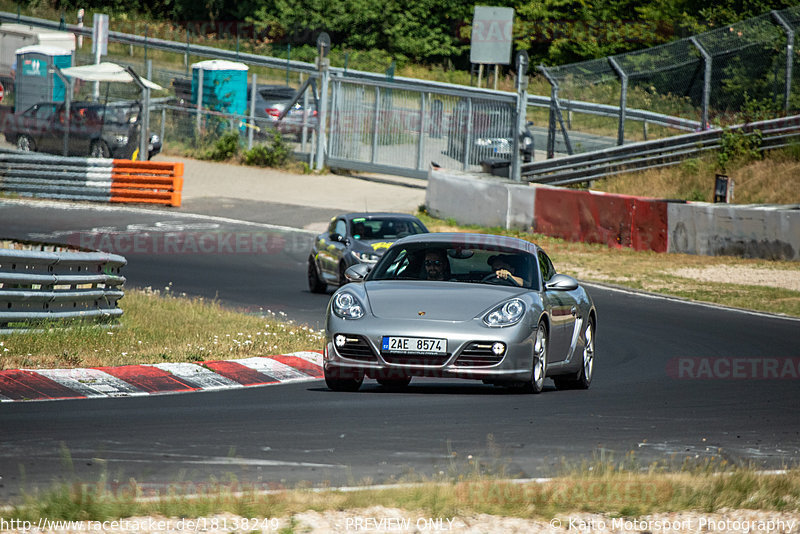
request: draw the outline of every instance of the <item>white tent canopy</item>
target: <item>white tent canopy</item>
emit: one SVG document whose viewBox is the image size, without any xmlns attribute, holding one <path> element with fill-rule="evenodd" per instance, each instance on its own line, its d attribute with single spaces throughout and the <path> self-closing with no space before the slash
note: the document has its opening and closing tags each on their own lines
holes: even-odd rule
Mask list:
<svg viewBox="0 0 800 534">
<path fill-rule="evenodd" d="M 123 67 L 117 64 L 108 62 L 104 62 L 96 64 L 72 67 L 61 69 L 61 71 L 64 75 L 80 79 L 86 81 L 119 82 L 129 83 L 134 81 L 134 77 Z M 164 90 L 161 86 L 151 81 L 139 76 L 139 79 L 144 86 L 152 90 Z"/>
</svg>

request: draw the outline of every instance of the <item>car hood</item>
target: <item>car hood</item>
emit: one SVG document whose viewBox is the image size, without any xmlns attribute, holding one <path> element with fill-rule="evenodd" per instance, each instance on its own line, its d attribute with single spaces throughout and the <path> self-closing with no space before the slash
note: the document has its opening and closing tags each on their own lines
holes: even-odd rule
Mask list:
<svg viewBox="0 0 800 534">
<path fill-rule="evenodd" d="M 383 255 L 386 251 L 395 241 L 377 240 L 370 240 L 362 239 L 360 240 L 353 240 L 352 249 L 361 252 L 372 252 L 379 255 Z"/>
<path fill-rule="evenodd" d="M 386 319 L 408 319 L 420 317 L 422 311 L 427 320 L 462 321 L 470 320 L 498 303 L 528 291 L 510 287 L 484 284 L 469 284 L 457 282 L 413 281 L 373 281 L 365 283 L 365 292 L 372 312 L 376 317 Z"/>
</svg>

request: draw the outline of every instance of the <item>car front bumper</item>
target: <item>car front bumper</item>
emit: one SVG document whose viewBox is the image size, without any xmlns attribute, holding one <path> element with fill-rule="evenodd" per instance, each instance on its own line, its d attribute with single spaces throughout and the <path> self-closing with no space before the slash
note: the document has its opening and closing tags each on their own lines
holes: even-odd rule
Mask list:
<svg viewBox="0 0 800 534">
<path fill-rule="evenodd" d="M 327 372 L 363 372 L 370 378 L 410 376 L 423 377 L 473 379 L 496 383 L 528 382 L 531 377 L 535 328 L 525 319 L 519 324 L 504 328 L 485 327 L 480 319 L 465 321 L 397 320 L 389 321 L 368 316 L 358 320 L 344 320 L 329 313 L 324 352 L 324 365 Z M 447 354 L 443 356 L 404 355 L 383 351 L 381 347 L 383 336 L 397 336 L 443 338 L 447 339 Z M 491 347 L 496 343 L 502 343 L 506 350 L 500 355 L 495 354 Z M 346 342 L 341 344 L 342 335 Z"/>
</svg>

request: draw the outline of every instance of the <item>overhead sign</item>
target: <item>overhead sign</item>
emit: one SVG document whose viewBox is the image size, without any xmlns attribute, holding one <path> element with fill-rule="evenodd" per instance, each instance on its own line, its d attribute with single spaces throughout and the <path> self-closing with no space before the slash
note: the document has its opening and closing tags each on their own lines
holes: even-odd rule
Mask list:
<svg viewBox="0 0 800 534">
<path fill-rule="evenodd" d="M 93 31 L 92 35 L 93 43 L 93 51 L 96 56 L 98 55 L 98 45 L 99 47 L 99 55 L 107 55 L 107 49 L 109 26 L 109 16 L 106 14 L 93 13 Z"/>
<path fill-rule="evenodd" d="M 473 63 L 509 65 L 511 61 L 512 33 L 514 13 L 514 8 L 475 6 L 472 29 L 470 61 Z"/>
</svg>

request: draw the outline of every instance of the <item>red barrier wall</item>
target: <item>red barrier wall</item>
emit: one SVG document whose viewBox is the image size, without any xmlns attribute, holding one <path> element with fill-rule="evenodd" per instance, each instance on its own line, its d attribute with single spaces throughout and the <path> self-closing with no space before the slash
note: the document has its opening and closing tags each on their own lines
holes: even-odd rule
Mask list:
<svg viewBox="0 0 800 534">
<path fill-rule="evenodd" d="M 667 251 L 667 203 L 660 200 L 547 187 L 537 187 L 534 210 L 534 230 L 540 233 L 573 241 L 605 244 L 618 247 L 623 246 L 640 250 Z"/>
</svg>

